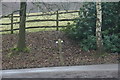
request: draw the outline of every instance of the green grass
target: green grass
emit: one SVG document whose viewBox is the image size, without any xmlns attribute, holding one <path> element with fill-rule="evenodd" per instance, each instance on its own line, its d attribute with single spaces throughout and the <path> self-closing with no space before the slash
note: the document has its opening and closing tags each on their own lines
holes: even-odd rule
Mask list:
<svg viewBox="0 0 120 80">
<path fill-rule="evenodd" d="M 28 22 L 26 23 L 26 27 L 41 26 L 56 26 L 56 22 L 54 21 L 47 21 L 43 22 Z M 50 19 L 56 19 L 56 15 L 50 15 L 52 16 L 48 15 L 46 16 L 38 16 L 26 17 L 26 20 L 30 20 L 41 19 L 47 19 L 45 20 Z M 59 15 L 59 19 L 73 19 L 77 17 L 78 17 L 78 13 L 69 13 L 65 14 L 61 14 Z M 56 28 L 34 28 L 36 29 L 33 28 L 31 29 L 26 29 L 27 32 L 32 32 L 43 31 L 46 30 L 44 31 L 51 30 L 56 30 Z M 0 25 L 0 30 L 9 30 L 11 27 L 11 25 Z M 73 23 L 73 21 L 60 21 L 59 24 L 59 26 L 66 26 L 68 22 L 71 23 Z M 10 18 L 2 18 L 0 21 L 2 23 L 10 23 L 10 21 L 11 23 Z M 19 24 L 14 24 L 14 29 L 19 28 Z M 28 15 L 37 15 L 42 13 L 31 13 Z M 14 22 L 19 22 L 19 18 L 14 18 Z M 0 35 L 2 33 L 3 34 L 7 34 L 11 32 L 9 31 L 7 32 L 0 32 Z M 18 33 L 18 29 L 17 31 L 14 31 L 14 33 Z M 18 15 L 19 14 L 15 15 L 18 16 Z"/>
</svg>

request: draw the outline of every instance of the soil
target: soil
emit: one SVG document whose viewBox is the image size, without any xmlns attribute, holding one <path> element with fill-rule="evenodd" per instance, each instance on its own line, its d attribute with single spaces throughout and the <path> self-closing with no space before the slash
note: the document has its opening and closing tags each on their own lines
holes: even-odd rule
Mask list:
<svg viewBox="0 0 120 80">
<path fill-rule="evenodd" d="M 105 64 L 114 63 L 118 63 L 118 56 L 117 54 L 113 54 L 109 53 L 106 55 L 98 57 L 94 56 L 96 55 L 95 51 L 90 51 L 86 52 L 81 50 L 78 44 L 74 41 L 68 38 L 64 33 L 65 32 L 59 31 L 39 31 L 41 32 L 27 33 L 26 36 L 26 42 L 27 46 L 30 50 L 30 52 L 17 53 L 14 55 L 10 57 L 8 56 L 11 52 L 11 49 L 17 45 L 18 38 L 17 35 L 19 34 L 6 34 L 2 35 L 2 69 L 15 69 L 32 68 L 48 67 L 57 66 L 70 66 L 81 65 L 98 64 Z M 64 60 L 64 64 L 61 64 L 60 61 L 60 56 L 58 48 L 58 44 L 56 44 L 56 42 L 58 39 L 59 38 L 63 40 L 62 47 L 62 52 Z"/>
</svg>

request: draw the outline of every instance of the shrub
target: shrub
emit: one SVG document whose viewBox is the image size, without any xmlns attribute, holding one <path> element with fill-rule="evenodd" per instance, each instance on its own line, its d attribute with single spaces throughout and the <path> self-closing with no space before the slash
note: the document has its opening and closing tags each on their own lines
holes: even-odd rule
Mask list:
<svg viewBox="0 0 120 80">
<path fill-rule="evenodd" d="M 104 36 L 103 43 L 104 41 L 104 47 L 106 51 L 115 53 L 116 52 L 120 52 L 120 39 L 119 38 L 120 36 L 118 35 L 113 34 L 109 36 L 107 35 L 108 36 Z"/>
<path fill-rule="evenodd" d="M 82 49 L 87 51 L 88 50 L 96 49 L 96 39 L 95 35 L 96 23 L 96 8 L 95 3 L 84 3 L 82 8 L 80 8 L 79 17 L 77 18 L 76 19 L 73 24 L 68 24 L 68 27 L 64 30 L 66 33 L 70 38 L 75 40 L 79 42 Z M 120 25 L 119 21 L 118 21 L 120 17 L 119 13 L 119 9 L 118 7 L 120 3 L 116 2 L 117 3 L 114 2 L 110 3 L 102 3 L 102 12 L 103 16 L 102 25 L 102 32 L 104 47 L 107 52 L 120 52 L 119 47 L 120 49 L 120 38 L 119 40 L 120 34 L 119 36 L 120 32 L 120 28 L 119 24 Z"/>
<path fill-rule="evenodd" d="M 82 50 L 86 51 L 90 50 L 94 50 L 92 49 L 96 50 L 96 37 L 91 35 L 86 39 L 83 39 L 80 43 L 80 48 L 81 46 Z"/>
</svg>

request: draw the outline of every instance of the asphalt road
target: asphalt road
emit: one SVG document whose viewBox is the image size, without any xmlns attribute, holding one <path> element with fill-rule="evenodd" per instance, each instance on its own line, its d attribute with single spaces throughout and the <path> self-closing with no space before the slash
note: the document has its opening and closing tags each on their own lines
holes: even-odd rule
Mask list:
<svg viewBox="0 0 120 80">
<path fill-rule="evenodd" d="M 103 64 L 101 65 L 94 65 L 78 66 L 72 66 L 58 67 L 54 67 L 42 68 L 38 68 L 24 69 L 8 70 L 2 70 L 2 77 L 5 78 L 118 78 L 118 64 Z"/>
</svg>

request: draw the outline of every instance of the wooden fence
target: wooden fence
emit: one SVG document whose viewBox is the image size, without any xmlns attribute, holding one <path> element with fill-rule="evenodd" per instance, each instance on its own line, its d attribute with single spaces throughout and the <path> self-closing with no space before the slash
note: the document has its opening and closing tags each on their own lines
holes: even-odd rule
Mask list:
<svg viewBox="0 0 120 80">
<path fill-rule="evenodd" d="M 26 27 L 26 29 L 35 28 L 56 28 L 56 30 L 59 30 L 59 27 L 68 27 L 66 26 L 59 26 L 59 21 L 73 21 L 76 19 L 59 19 L 59 15 L 61 14 L 74 13 L 79 13 L 79 11 L 72 11 L 66 12 L 62 12 L 56 11 L 58 12 L 50 14 L 46 14 L 32 15 L 27 15 L 26 17 L 40 16 L 52 15 L 56 15 L 56 19 L 48 19 L 46 20 L 42 19 L 28 20 L 25 22 L 40 22 L 51 21 L 55 21 L 56 22 L 56 26 L 36 26 L 30 27 Z M 9 23 L 4 23 L 0 24 L 1 25 L 11 25 L 11 29 L 7 30 L 1 30 L 0 32 L 12 31 L 11 32 L 12 35 L 14 30 L 19 30 L 19 28 L 13 29 L 13 24 L 18 24 L 21 22 L 16 22 L 12 21 L 15 19 L 13 18 L 18 18 L 21 16 L 15 16 L 12 14 L 11 14 L 7 16 L 2 16 L 1 19 L 4 18 L 9 18 L 10 17 L 11 18 L 11 22 Z"/>
</svg>

